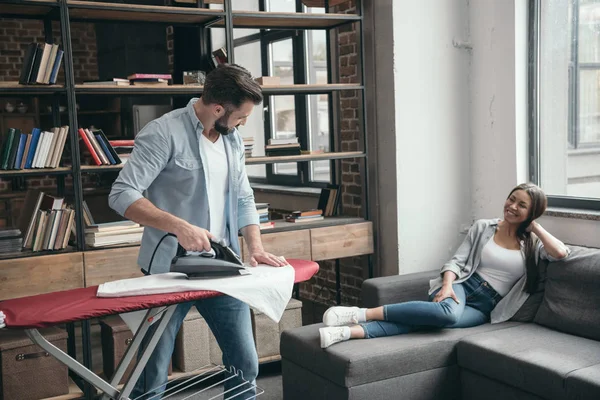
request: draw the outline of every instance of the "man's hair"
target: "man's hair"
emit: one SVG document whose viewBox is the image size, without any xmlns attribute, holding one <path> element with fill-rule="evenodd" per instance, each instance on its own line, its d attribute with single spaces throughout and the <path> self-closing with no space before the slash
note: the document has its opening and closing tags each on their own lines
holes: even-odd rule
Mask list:
<svg viewBox="0 0 600 400">
<path fill-rule="evenodd" d="M 250 101 L 256 105 L 262 102 L 263 98 L 261 87 L 252 77 L 248 70 L 236 64 L 221 64 L 206 76 L 203 92 L 201 99 L 205 105 L 216 104 L 220 104 L 227 108 L 231 106 L 238 108 L 245 102 Z"/>
</svg>

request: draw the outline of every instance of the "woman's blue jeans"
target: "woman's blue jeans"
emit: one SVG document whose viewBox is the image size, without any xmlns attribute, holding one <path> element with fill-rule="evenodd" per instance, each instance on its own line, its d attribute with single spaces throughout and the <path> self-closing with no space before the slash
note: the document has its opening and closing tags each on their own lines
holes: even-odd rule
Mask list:
<svg viewBox="0 0 600 400">
<path fill-rule="evenodd" d="M 361 324 L 365 333 L 365 338 L 372 338 L 390 336 L 434 328 L 462 328 L 471 327 L 483 324 L 489 321 L 491 312 L 502 297 L 485 281 L 475 273 L 467 281 L 452 285 L 457 298 L 461 301 L 458 305 L 452 298 L 447 298 L 439 302 L 431 302 L 440 289 L 431 294 L 428 301 L 414 301 L 383 306 L 384 321 L 373 321 Z"/>
</svg>

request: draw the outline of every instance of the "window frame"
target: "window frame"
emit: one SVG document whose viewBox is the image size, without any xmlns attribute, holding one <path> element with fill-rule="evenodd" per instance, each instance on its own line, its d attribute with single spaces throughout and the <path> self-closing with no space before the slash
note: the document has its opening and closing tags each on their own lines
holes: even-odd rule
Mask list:
<svg viewBox="0 0 600 400">
<path fill-rule="evenodd" d="M 541 32 L 540 28 L 541 14 L 540 0 L 529 0 L 528 25 L 528 103 L 529 177 L 530 181 L 539 185 L 541 181 L 540 148 L 540 108 L 539 84 L 540 70 L 540 54 Z M 571 46 L 570 53 L 571 61 L 570 65 L 568 99 L 568 145 L 577 150 L 578 138 L 577 132 L 579 123 L 579 74 L 582 69 L 578 61 L 578 46 Z M 600 211 L 600 198 L 592 198 L 561 195 L 547 195 L 549 207 L 578 209 Z M 579 16 L 579 0 L 572 0 L 574 9 L 571 27 L 578 37 L 577 31 Z M 583 146 L 584 150 L 593 146 Z"/>
<path fill-rule="evenodd" d="M 261 29 L 259 33 L 252 34 L 234 39 L 233 48 L 254 42 L 260 42 L 261 50 L 261 67 L 263 76 L 269 75 L 270 58 L 269 45 L 278 41 L 292 39 L 294 80 L 294 84 L 303 84 L 307 82 L 308 73 L 306 52 L 308 48 L 304 30 L 291 31 L 265 30 Z M 250 183 L 260 183 L 287 186 L 325 188 L 333 180 L 334 170 L 330 163 L 329 182 L 311 181 L 310 161 L 302 162 L 295 162 L 297 166 L 297 175 L 291 175 L 275 174 L 274 169 L 274 164 L 265 164 L 266 170 L 266 177 L 249 177 Z M 294 95 L 296 132 L 301 148 L 308 149 L 310 131 L 308 126 L 309 120 L 309 95 L 301 94 Z M 264 137 L 264 144 L 268 143 L 273 129 L 271 122 L 271 100 L 271 96 L 264 96 L 263 103 Z M 296 7 L 298 13 L 304 11 L 302 1 L 296 0 Z M 259 0 L 259 10 L 266 11 L 266 0 Z M 336 67 L 332 64 L 329 68 Z M 330 144 L 332 132 L 330 132 Z"/>
</svg>

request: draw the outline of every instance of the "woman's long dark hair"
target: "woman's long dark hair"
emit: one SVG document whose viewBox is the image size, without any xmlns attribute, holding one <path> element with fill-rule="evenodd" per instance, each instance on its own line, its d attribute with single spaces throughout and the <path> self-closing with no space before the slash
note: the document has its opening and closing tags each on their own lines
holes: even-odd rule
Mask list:
<svg viewBox="0 0 600 400">
<path fill-rule="evenodd" d="M 524 242 L 523 250 L 526 267 L 526 292 L 531 293 L 536 291 L 539 275 L 539 271 L 537 263 L 536 254 L 537 238 L 534 238 L 527 229 L 531 222 L 540 217 L 545 211 L 547 207 L 547 199 L 545 193 L 536 185 L 528 183 L 524 183 L 519 185 L 512 189 L 507 198 L 514 192 L 518 190 L 522 190 L 526 192 L 531 199 L 531 204 L 528 217 L 525 221 L 521 223 L 517 230 L 517 238 Z"/>
</svg>

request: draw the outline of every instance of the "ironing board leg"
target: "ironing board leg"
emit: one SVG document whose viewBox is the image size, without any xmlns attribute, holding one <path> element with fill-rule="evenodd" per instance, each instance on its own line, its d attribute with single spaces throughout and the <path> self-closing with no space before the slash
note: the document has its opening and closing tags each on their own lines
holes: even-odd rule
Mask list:
<svg viewBox="0 0 600 400">
<path fill-rule="evenodd" d="M 147 345 L 144 350 L 132 372 L 125 384 L 121 392 L 121 397 L 118 399 L 127 399 L 133 389 L 147 362 L 154 350 L 156 346 L 173 315 L 178 305 L 174 304 L 167 307 L 167 308 L 159 322 L 157 327 L 150 338 Z M 138 347 L 144 335 L 138 335 L 136 332 L 136 336 L 132 345 L 134 344 L 135 340 L 139 340 Z M 147 325 L 145 329 L 147 330 L 150 324 L 147 317 L 142 326 Z M 130 350 L 124 356 L 130 356 L 134 354 Z M 124 363 L 124 367 L 128 366 Z M 137 330 L 140 331 L 141 327 Z"/>
<path fill-rule="evenodd" d="M 118 398 L 118 390 L 105 381 L 97 375 L 48 341 L 41 335 L 37 329 L 26 329 L 25 331 L 29 338 L 36 344 L 42 348 L 85 380 L 113 398 Z"/>
</svg>

